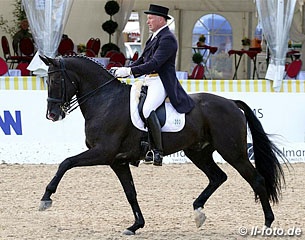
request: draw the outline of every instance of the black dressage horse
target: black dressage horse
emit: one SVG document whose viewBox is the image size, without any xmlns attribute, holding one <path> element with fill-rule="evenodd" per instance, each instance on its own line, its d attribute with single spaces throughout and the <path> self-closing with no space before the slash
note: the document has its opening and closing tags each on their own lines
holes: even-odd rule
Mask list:
<svg viewBox="0 0 305 240">
<path fill-rule="evenodd" d="M 40 57 L 49 66 L 48 77 L 48 101 L 46 117 L 50 120 L 55 121 L 62 120 L 68 112 L 79 106 L 85 120 L 85 130 L 87 150 L 80 154 L 66 159 L 60 164 L 54 177 L 47 186 L 41 201 L 40 210 L 44 210 L 52 206 L 51 195 L 56 192 L 59 183 L 67 170 L 75 167 L 101 165 L 109 165 L 119 178 L 134 215 L 135 222 L 125 230 L 124 234 L 135 234 L 138 229 L 144 227 L 145 222 L 137 200 L 137 196 L 130 169 L 130 164 L 137 165 L 145 156 L 140 143 L 144 133 L 133 126 L 130 116 L 130 95 L 131 85 L 126 84 L 117 79 L 101 65 L 89 58 L 78 56 L 63 57 L 54 59 Z M 247 104 L 238 100 L 231 100 L 208 93 L 190 94 L 196 104 L 195 108 L 185 116 L 186 120 L 185 126 L 181 131 L 174 133 L 163 132 L 162 136 L 164 145 L 164 154 L 168 155 L 183 150 L 187 157 L 200 169 L 206 174 L 209 180 L 209 184 L 193 203 L 197 228 L 203 224 L 205 217 L 202 209 L 208 199 L 222 183 L 226 182 L 227 176 L 214 161 L 212 155 L 215 150 L 221 155 L 223 159 L 236 169 L 239 173 L 250 185 L 254 192 L 256 200 L 260 200 L 264 214 L 266 227 L 270 227 L 275 218 L 269 202 L 278 203 L 281 192 L 281 187 L 285 183 L 283 170 L 278 158 L 286 160 L 282 153 L 270 140 L 260 122 Z M 249 161 L 247 153 L 247 123 L 252 135 L 255 166 Z"/>
</svg>

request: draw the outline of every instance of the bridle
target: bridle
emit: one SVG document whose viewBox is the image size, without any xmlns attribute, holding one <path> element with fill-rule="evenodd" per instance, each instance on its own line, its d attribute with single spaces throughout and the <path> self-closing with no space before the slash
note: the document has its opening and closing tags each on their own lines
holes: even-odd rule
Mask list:
<svg viewBox="0 0 305 240">
<path fill-rule="evenodd" d="M 60 103 L 60 107 L 62 111 L 66 114 L 69 114 L 95 94 L 98 90 L 109 84 L 111 82 L 117 78 L 113 76 L 110 80 L 109 80 L 95 89 L 83 95 L 84 96 L 77 97 L 78 89 L 78 87 L 76 83 L 72 80 L 71 79 L 66 70 L 65 64 L 63 58 L 59 59 L 60 67 L 61 68 L 51 71 L 48 72 L 48 77 L 52 74 L 57 72 L 61 72 L 61 98 L 53 98 L 48 96 L 47 101 L 53 103 Z M 71 85 L 72 84 L 76 91 L 74 96 L 70 99 L 68 99 L 68 98 L 66 90 L 66 79 L 70 81 Z"/>
</svg>

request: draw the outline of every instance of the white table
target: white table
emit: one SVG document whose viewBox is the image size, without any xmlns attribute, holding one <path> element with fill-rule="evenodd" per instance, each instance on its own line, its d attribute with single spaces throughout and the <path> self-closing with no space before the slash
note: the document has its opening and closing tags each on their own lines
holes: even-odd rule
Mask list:
<svg viewBox="0 0 305 240">
<path fill-rule="evenodd" d="M 305 80 L 305 71 L 300 71 L 295 79 L 300 80 Z"/>
<path fill-rule="evenodd" d="M 110 60 L 110 58 L 106 58 L 102 57 L 104 58 L 94 58 L 96 61 L 100 63 L 106 67 L 108 64 Z"/>
<path fill-rule="evenodd" d="M 4 76 L 21 76 L 21 70 L 17 69 L 9 69 L 8 72 L 3 75 Z"/>
<path fill-rule="evenodd" d="M 188 72 L 182 71 L 176 71 L 176 75 L 178 79 L 179 80 L 183 80 L 188 79 Z"/>
</svg>

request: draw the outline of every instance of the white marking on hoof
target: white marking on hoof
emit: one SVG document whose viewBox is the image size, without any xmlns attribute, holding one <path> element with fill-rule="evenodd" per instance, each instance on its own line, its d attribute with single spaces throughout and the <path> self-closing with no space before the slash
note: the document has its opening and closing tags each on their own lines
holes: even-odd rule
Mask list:
<svg viewBox="0 0 305 240">
<path fill-rule="evenodd" d="M 123 231 L 123 235 L 135 235 L 135 233 L 127 229 Z"/>
<path fill-rule="evenodd" d="M 49 200 L 45 201 L 41 201 L 39 208 L 39 211 L 43 211 L 51 207 L 52 205 L 52 200 Z"/>
<path fill-rule="evenodd" d="M 153 164 L 153 161 L 148 161 L 144 160 L 143 163 L 149 165 Z"/>
<path fill-rule="evenodd" d="M 195 210 L 195 220 L 196 226 L 197 228 L 201 227 L 206 219 L 206 217 L 204 213 L 200 211 L 203 209 L 201 207 L 196 209 Z"/>
</svg>

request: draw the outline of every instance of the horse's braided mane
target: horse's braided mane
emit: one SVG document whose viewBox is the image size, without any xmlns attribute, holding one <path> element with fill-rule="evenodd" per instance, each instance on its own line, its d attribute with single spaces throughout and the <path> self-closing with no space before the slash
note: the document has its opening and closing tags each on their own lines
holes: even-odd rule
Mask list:
<svg viewBox="0 0 305 240">
<path fill-rule="evenodd" d="M 112 76 L 114 75 L 108 70 L 107 70 L 105 66 L 93 58 L 92 57 L 88 57 L 84 55 L 66 55 L 62 57 L 65 58 L 78 58 L 85 59 L 92 62 L 96 64 L 104 70 L 109 74 Z M 121 81 L 120 82 L 124 85 L 130 85 L 126 83 L 127 82 Z"/>
<path fill-rule="evenodd" d="M 65 58 L 79 58 L 88 60 L 98 65 L 102 68 L 108 72 L 109 72 L 106 68 L 106 66 L 105 66 L 93 58 L 85 56 L 86 55 L 66 55 L 62 57 Z"/>
</svg>

